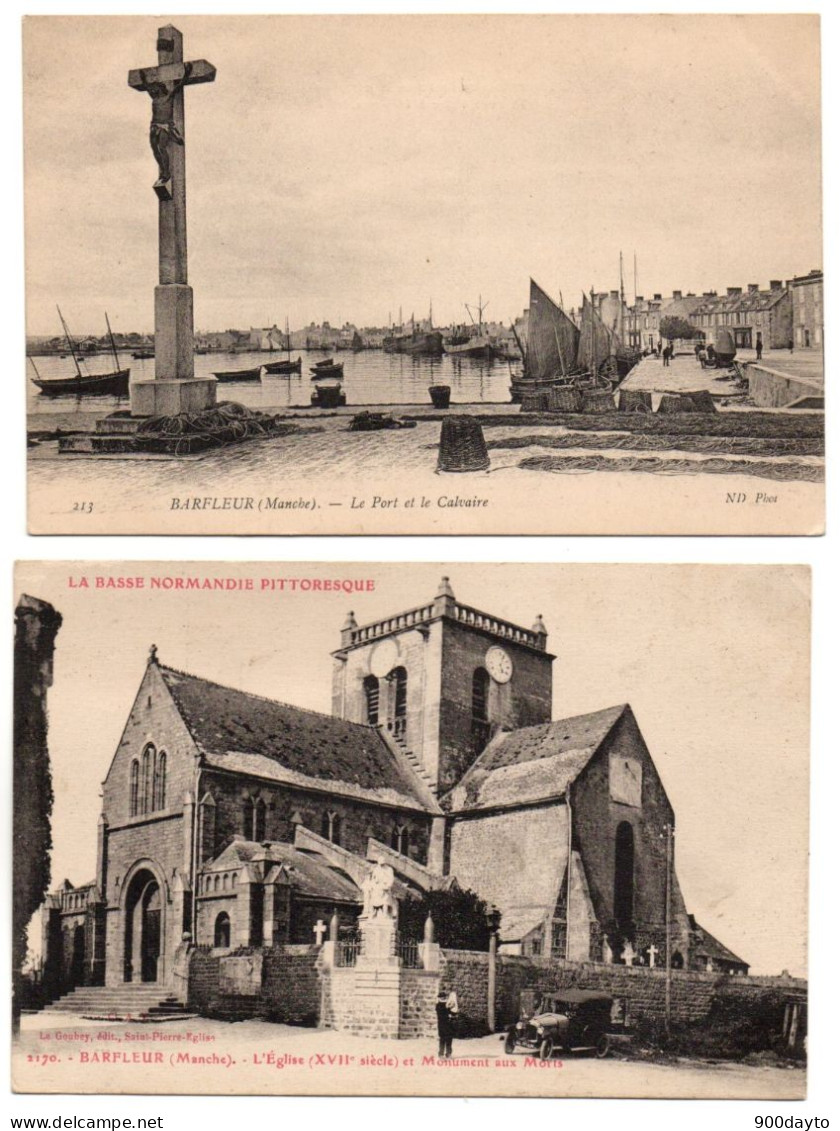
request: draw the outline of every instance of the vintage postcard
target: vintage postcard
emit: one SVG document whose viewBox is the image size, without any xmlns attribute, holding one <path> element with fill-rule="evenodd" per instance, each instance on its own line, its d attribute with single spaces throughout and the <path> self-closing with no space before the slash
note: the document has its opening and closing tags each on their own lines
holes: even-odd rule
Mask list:
<svg viewBox="0 0 840 1131">
<path fill-rule="evenodd" d="M 17 566 L 15 624 L 14 1087 L 34 1093 L 368 1094 L 803 1099 L 807 1042 L 807 914 L 810 574 L 805 566 L 309 564 L 26 562 Z"/>
<path fill-rule="evenodd" d="M 24 21 L 28 526 L 34 534 L 820 534 L 825 524 L 819 16 L 783 15 L 238 16 L 30 17 Z"/>
</svg>

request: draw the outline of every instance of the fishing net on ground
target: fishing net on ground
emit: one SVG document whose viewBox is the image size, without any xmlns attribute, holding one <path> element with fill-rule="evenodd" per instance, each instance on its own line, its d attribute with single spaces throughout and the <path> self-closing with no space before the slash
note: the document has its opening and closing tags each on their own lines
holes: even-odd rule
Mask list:
<svg viewBox="0 0 840 1131">
<path fill-rule="evenodd" d="M 140 424 L 136 434 L 136 442 L 139 450 L 182 455 L 236 443 L 252 437 L 278 436 L 295 430 L 294 425 L 284 425 L 279 417 L 253 410 L 234 402 L 222 402 L 214 407 L 195 413 L 182 413 L 149 417 Z"/>
<path fill-rule="evenodd" d="M 783 481 L 821 482 L 824 478 L 824 467 L 808 464 L 714 458 L 697 460 L 652 458 L 644 457 L 612 458 L 598 455 L 575 457 L 534 456 L 521 460 L 517 467 L 527 470 L 566 473 L 602 471 L 625 472 L 644 472 L 666 475 L 707 474 L 738 474 Z"/>
</svg>

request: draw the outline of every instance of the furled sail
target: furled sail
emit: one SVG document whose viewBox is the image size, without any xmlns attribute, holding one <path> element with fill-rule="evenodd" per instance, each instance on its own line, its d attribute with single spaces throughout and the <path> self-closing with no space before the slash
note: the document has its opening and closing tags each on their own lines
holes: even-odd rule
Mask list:
<svg viewBox="0 0 840 1131">
<path fill-rule="evenodd" d="M 597 374 L 603 364 L 615 351 L 615 337 L 599 316 L 589 298 L 584 293 L 583 297 L 580 336 L 577 357 L 579 368 Z"/>
<path fill-rule="evenodd" d="M 535 382 L 547 381 L 570 375 L 576 370 L 580 332 L 576 326 L 556 303 L 531 279 L 526 354 L 526 377 Z"/>
</svg>

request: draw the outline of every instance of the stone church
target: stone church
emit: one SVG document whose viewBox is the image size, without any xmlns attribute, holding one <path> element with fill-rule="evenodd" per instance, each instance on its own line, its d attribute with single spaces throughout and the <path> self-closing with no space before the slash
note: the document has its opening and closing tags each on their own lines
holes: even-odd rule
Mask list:
<svg viewBox="0 0 840 1131">
<path fill-rule="evenodd" d="M 377 862 L 393 868 L 397 900 L 453 885 L 472 890 L 500 912 L 500 952 L 590 962 L 663 966 L 669 941 L 673 967 L 746 974 L 746 964 L 695 923 L 685 908 L 671 857 L 674 814 L 630 705 L 619 705 L 567 719 L 551 720 L 553 657 L 541 617 L 529 630 L 459 602 L 445 577 L 433 599 L 424 605 L 360 626 L 350 613 L 333 656 L 332 715 L 325 715 L 224 686 L 167 666 L 154 648 L 103 784 L 95 879 L 77 888 L 67 882 L 47 899 L 43 920 L 45 979 L 56 994 L 78 985 L 122 986 L 131 983 L 172 990 L 177 952 L 188 944 L 223 954 L 239 949 L 322 944 L 327 922 L 349 931 L 362 909 L 362 886 Z"/>
</svg>

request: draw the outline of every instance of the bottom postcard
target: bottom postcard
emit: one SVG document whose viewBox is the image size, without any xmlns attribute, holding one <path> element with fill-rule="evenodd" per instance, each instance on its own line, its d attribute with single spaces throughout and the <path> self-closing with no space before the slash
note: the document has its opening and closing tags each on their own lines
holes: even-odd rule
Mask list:
<svg viewBox="0 0 840 1131">
<path fill-rule="evenodd" d="M 14 699 L 14 1088 L 31 1093 L 365 1094 L 786 1099 L 805 1095 L 810 585 L 807 567 L 724 566 L 23 562 L 16 569 Z"/>
</svg>

